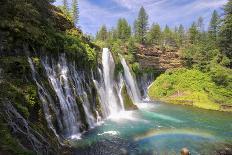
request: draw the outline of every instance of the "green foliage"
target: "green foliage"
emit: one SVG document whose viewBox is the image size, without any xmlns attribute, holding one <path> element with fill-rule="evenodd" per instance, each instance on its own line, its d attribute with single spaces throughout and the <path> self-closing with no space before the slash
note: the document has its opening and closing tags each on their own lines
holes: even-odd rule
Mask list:
<svg viewBox="0 0 232 155">
<path fill-rule="evenodd" d="M 222 24 L 220 28 L 219 37 L 220 46 L 222 53 L 226 55 L 230 60 L 230 69 L 232 66 L 232 0 L 229 0 L 225 6 L 224 7 L 224 19 L 222 20 Z"/>
<path fill-rule="evenodd" d="M 179 46 L 183 46 L 184 42 L 186 42 L 185 31 L 183 25 L 181 24 L 178 29 L 178 33 L 177 31 L 178 35 L 177 33 L 178 37 L 177 35 L 177 41 Z"/>
<path fill-rule="evenodd" d="M 196 23 L 194 22 L 190 28 L 189 31 L 189 40 L 191 44 L 193 44 L 197 42 L 198 40 L 199 35 L 199 31 L 198 31 Z"/>
<path fill-rule="evenodd" d="M 103 25 L 97 33 L 96 36 L 96 40 L 106 41 L 108 38 L 108 34 L 107 29 L 105 25 Z"/>
<path fill-rule="evenodd" d="M 140 74 L 141 71 L 140 66 L 138 62 L 134 62 L 131 66 L 131 67 L 133 71 L 136 75 Z"/>
<path fill-rule="evenodd" d="M 214 10 L 214 11 L 211 18 L 209 28 L 209 32 L 210 38 L 216 42 L 218 37 L 219 26 L 219 22 L 220 18 L 216 10 Z"/>
<path fill-rule="evenodd" d="M 169 70 L 167 71 L 159 77 L 157 79 L 152 85 L 149 90 L 149 96 L 154 99 L 159 99 L 168 101 L 181 104 L 186 104 L 190 103 L 195 106 L 208 109 L 219 110 L 220 108 L 220 104 L 232 104 L 232 96 L 231 89 L 224 87 L 218 86 L 211 78 L 207 73 L 203 73 L 197 70 L 179 69 L 175 70 Z M 232 81 L 230 81 L 230 86 Z"/>
<path fill-rule="evenodd" d="M 39 104 L 39 100 L 37 94 L 37 87 L 33 85 L 33 84 L 29 82 L 25 83 L 25 79 L 28 79 L 31 73 L 29 72 L 30 68 L 26 58 L 24 57 L 2 57 L 0 60 L 0 64 L 1 68 L 4 68 L 4 77 L 5 81 L 1 83 L 0 82 L 0 86 L 2 89 L 0 91 L 0 99 L 8 98 L 6 99 L 8 99 L 15 104 L 15 106 L 22 115 L 27 119 L 31 117 L 31 115 L 37 115 L 34 113 L 35 114 L 30 114 L 30 110 L 35 109 L 33 108 Z"/>
<path fill-rule="evenodd" d="M 123 45 L 122 47 L 123 43 L 122 40 L 117 39 L 117 40 L 113 42 L 111 50 L 112 51 L 114 55 L 121 54 L 122 54 L 123 50 Z"/>
<path fill-rule="evenodd" d="M 127 19 L 121 18 L 118 20 L 117 27 L 117 32 L 116 30 L 117 34 L 117 38 L 123 40 L 124 40 L 124 41 L 129 39 L 131 35 L 131 28 L 127 21 L 125 20 Z"/>
<path fill-rule="evenodd" d="M 125 110 L 133 110 L 137 109 L 136 105 L 133 104 L 133 102 L 127 92 L 126 86 L 124 85 L 122 89 L 122 93 L 121 91 L 122 94 L 121 94 L 123 98 L 124 106 Z"/>
<path fill-rule="evenodd" d="M 210 67 L 210 71 L 209 74 L 214 82 L 219 86 L 227 88 L 232 90 L 232 70 L 222 66 L 217 63 L 213 62 L 212 62 Z"/>
<path fill-rule="evenodd" d="M 135 27 L 135 36 L 138 42 L 142 44 L 145 44 L 146 40 L 146 36 L 148 28 L 148 15 L 145 10 L 144 7 L 141 7 L 139 12 L 138 17 L 135 22 L 134 29 Z"/>
<path fill-rule="evenodd" d="M 159 45 L 161 44 L 162 35 L 161 28 L 159 25 L 160 24 L 155 24 L 153 23 L 148 33 L 147 38 L 148 43 L 152 45 L 152 44 Z"/>
<path fill-rule="evenodd" d="M 138 50 L 135 44 L 135 42 L 133 38 L 131 38 L 129 39 L 128 48 L 128 52 L 134 55 L 135 56 Z"/>
<path fill-rule="evenodd" d="M 164 45 L 167 46 L 167 45 L 170 46 L 176 46 L 176 42 L 175 39 L 174 34 L 170 28 L 169 29 L 168 25 L 166 25 L 164 30 L 163 33 L 164 41 Z"/>
<path fill-rule="evenodd" d="M 210 63 L 215 57 L 219 53 L 219 49 L 216 47 L 215 42 L 208 38 L 206 41 L 199 42 L 194 44 L 190 44 L 186 46 L 186 47 L 182 49 L 182 56 L 185 60 L 185 66 L 192 68 L 194 67 L 202 71 L 208 71 L 208 66 Z"/>
<path fill-rule="evenodd" d="M 72 13 L 68 10 L 69 9 L 64 6 L 58 6 L 59 10 L 60 8 L 62 12 L 63 13 L 59 15 L 64 16 L 64 18 L 68 19 L 69 21 L 74 22 L 72 17 Z"/>
<path fill-rule="evenodd" d="M 97 62 L 97 55 L 94 49 L 89 46 L 90 45 L 86 43 L 81 40 L 80 35 L 78 35 L 79 32 L 75 30 L 77 29 L 72 29 L 68 31 L 67 30 L 64 40 L 64 50 L 68 52 L 66 53 L 70 53 L 75 56 L 80 60 L 81 60 L 80 64 L 83 66 L 91 67 L 95 67 Z"/>
</svg>

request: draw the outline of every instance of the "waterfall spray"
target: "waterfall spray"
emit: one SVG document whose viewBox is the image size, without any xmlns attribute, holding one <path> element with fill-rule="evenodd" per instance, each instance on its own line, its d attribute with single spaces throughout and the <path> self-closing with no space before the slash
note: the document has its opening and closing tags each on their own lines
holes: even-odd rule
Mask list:
<svg viewBox="0 0 232 155">
<path fill-rule="evenodd" d="M 124 77 L 127 89 L 129 90 L 129 93 L 134 103 L 138 103 L 141 102 L 141 95 L 138 88 L 137 83 L 134 79 L 134 78 L 131 73 L 130 70 L 130 69 L 126 62 L 124 58 L 121 57 L 121 63 L 123 67 L 124 71 Z"/>
</svg>

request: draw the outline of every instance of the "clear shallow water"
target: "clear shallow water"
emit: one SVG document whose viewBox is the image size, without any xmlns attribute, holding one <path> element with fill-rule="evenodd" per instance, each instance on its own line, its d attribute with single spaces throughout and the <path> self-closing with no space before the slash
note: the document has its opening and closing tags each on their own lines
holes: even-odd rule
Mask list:
<svg viewBox="0 0 232 155">
<path fill-rule="evenodd" d="M 223 149 L 229 146 L 227 144 L 232 145 L 232 114 L 198 109 L 190 107 L 156 103 L 144 103 L 139 105 L 140 110 L 121 113 L 107 120 L 97 127 L 89 131 L 82 135 L 82 139 L 77 141 L 73 141 L 73 146 L 74 144 L 76 154 L 92 154 L 96 155 L 101 154 L 178 154 L 183 147 L 187 147 L 191 152 L 191 154 L 216 154 L 216 151 Z"/>
</svg>

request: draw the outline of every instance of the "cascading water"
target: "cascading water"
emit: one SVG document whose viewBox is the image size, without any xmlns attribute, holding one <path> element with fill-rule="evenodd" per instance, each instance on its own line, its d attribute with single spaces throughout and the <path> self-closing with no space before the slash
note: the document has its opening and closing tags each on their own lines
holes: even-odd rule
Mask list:
<svg viewBox="0 0 232 155">
<path fill-rule="evenodd" d="M 122 78 L 120 75 L 117 83 L 114 78 L 114 71 L 115 65 L 114 60 L 111 54 L 108 49 L 109 48 L 104 48 L 103 50 L 102 57 L 103 73 L 101 69 L 99 69 L 100 78 L 101 80 L 100 81 L 94 80 L 99 94 L 102 106 L 104 110 L 104 116 L 107 117 L 111 115 L 114 115 L 123 110 L 124 110 L 124 107 L 122 98 L 121 94 L 122 82 Z"/>
<path fill-rule="evenodd" d="M 39 81 L 38 74 L 35 69 L 34 65 L 31 59 L 32 58 L 28 58 L 28 62 L 29 62 L 31 68 L 32 76 L 33 79 L 36 83 L 38 90 L 39 97 L 42 103 L 44 113 L 45 117 L 46 120 L 49 128 L 51 129 L 58 139 L 58 140 L 61 144 L 60 138 L 55 129 L 52 123 L 51 117 L 52 119 L 52 117 L 49 111 L 49 105 L 55 114 L 58 119 L 59 117 L 59 110 L 54 106 L 54 102 L 48 92 L 42 85 L 43 85 L 41 81 Z M 58 122 L 58 124 L 60 129 L 64 128 L 63 127 L 62 124 L 59 119 Z"/>
<path fill-rule="evenodd" d="M 143 100 L 148 101 L 150 100 L 148 95 L 148 91 L 149 87 L 152 83 L 154 79 L 154 75 L 151 73 L 146 73 L 142 75 L 143 76 L 138 77 L 137 81 L 139 89 L 141 93 Z"/>
<path fill-rule="evenodd" d="M 58 132 L 65 138 L 74 138 L 76 139 L 80 137 L 81 130 L 85 130 L 86 129 L 85 125 L 87 124 L 89 129 L 90 128 L 94 127 L 97 122 L 100 118 L 99 114 L 92 108 L 95 106 L 91 106 L 95 103 L 90 104 L 90 102 L 87 94 L 91 94 L 91 90 L 89 84 L 89 82 L 85 80 L 86 78 L 83 72 L 78 71 L 76 67 L 75 63 L 67 63 L 67 61 L 64 54 L 60 55 L 58 61 L 56 61 L 47 57 L 43 58 L 41 62 L 44 68 L 50 86 L 55 94 L 56 102 L 50 93 L 46 88 L 43 83 L 35 68 L 31 58 L 28 59 L 32 72 L 32 76 L 37 85 L 40 99 L 43 105 L 43 108 L 48 125 L 59 138 Z M 58 126 L 54 127 L 54 116 L 55 116 Z M 94 114 L 99 117 L 95 119 Z M 83 109 L 82 114 L 80 109 Z"/>
<path fill-rule="evenodd" d="M 83 104 L 82 104 L 86 115 L 87 117 L 87 121 L 91 129 L 92 128 L 94 127 L 96 122 L 92 112 L 91 111 L 91 106 L 88 98 L 87 91 L 90 93 L 91 93 L 90 88 L 88 84 L 85 79 L 84 73 L 78 73 L 76 68 L 75 65 L 71 65 L 71 77 L 73 77 L 74 84 L 75 88 L 75 90 Z M 87 87 L 87 90 L 85 90 L 84 85 Z M 97 111 L 96 114 L 97 116 Z"/>
<path fill-rule="evenodd" d="M 71 87 L 70 86 L 71 82 L 69 78 L 70 77 L 69 73 L 69 69 L 66 62 L 64 55 L 61 55 L 60 59 L 57 64 L 52 60 L 53 61 L 50 66 L 47 56 L 43 61 L 42 59 L 42 63 L 44 67 L 50 83 L 58 98 L 59 102 L 60 109 L 62 114 L 62 118 L 57 118 L 61 120 L 64 127 L 63 129 L 63 133 L 65 137 L 70 137 L 77 136 L 80 132 L 79 125 L 80 127 L 80 118 L 79 113 L 75 99 L 75 97 Z"/>
<path fill-rule="evenodd" d="M 129 90 L 129 93 L 134 103 L 138 103 L 141 102 L 141 95 L 138 88 L 137 83 L 134 79 L 126 62 L 124 58 L 121 57 L 121 63 L 123 67 L 124 71 L 124 77 L 127 89 Z"/>
<path fill-rule="evenodd" d="M 78 70 L 76 67 L 75 62 L 67 62 L 65 54 L 60 54 L 57 60 L 48 57 L 44 57 L 40 59 L 46 75 L 42 77 L 40 77 L 35 68 L 35 66 L 31 58 L 27 58 L 32 71 L 32 76 L 36 84 L 37 84 L 39 96 L 43 106 L 43 110 L 49 127 L 55 134 L 59 138 L 80 138 L 81 132 L 90 128 L 95 127 L 97 123 L 106 118 L 110 117 L 115 118 L 119 118 L 119 112 L 125 112 L 122 94 L 123 87 L 125 84 L 129 94 L 135 103 L 140 102 L 141 98 L 137 85 L 130 72 L 129 68 L 126 63 L 125 59 L 122 58 L 121 62 L 124 69 L 124 77 L 120 73 L 116 78 L 114 73 L 115 65 L 114 60 L 112 55 L 108 49 L 104 47 L 102 55 L 102 68 L 98 69 L 99 78 L 95 79 L 92 73 L 92 81 L 86 77 L 86 72 Z M 92 95 L 92 89 L 96 88 L 98 96 Z M 100 102 L 97 109 L 96 101 L 98 97 Z M 44 79 L 40 78 L 46 78 L 45 81 L 49 82 L 45 86 Z M 95 83 L 95 88 L 91 85 Z M 91 97 L 95 98 L 92 101 Z"/>
</svg>

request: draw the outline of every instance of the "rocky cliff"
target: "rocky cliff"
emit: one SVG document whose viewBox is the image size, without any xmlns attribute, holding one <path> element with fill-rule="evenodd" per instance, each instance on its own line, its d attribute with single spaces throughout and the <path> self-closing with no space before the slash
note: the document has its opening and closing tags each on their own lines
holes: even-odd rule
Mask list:
<svg viewBox="0 0 232 155">
<path fill-rule="evenodd" d="M 58 137 L 56 133 L 60 134 L 63 130 L 59 126 L 59 122 L 55 115 L 64 115 L 61 111 L 51 104 L 57 105 L 59 100 L 54 90 L 50 85 L 45 69 L 45 65 L 51 68 L 55 66 L 57 71 L 59 68 L 60 55 L 65 54 L 70 65 L 75 61 L 75 67 L 83 69 L 79 72 L 90 71 L 96 64 L 96 56 L 97 58 L 96 46 L 91 43 L 84 36 L 81 31 L 75 28 L 73 24 L 60 9 L 55 7 L 47 0 L 5 0 L 0 2 L 0 93 L 0 154 L 70 154 L 70 150 L 62 136 Z M 88 126 L 83 123 L 82 127 L 83 131 Z M 51 101 L 47 108 L 46 100 Z M 48 62 L 50 64 L 42 63 L 42 60 Z M 77 101 L 79 106 L 82 102 Z M 82 79 L 88 80 L 87 77 Z M 65 125 L 63 128 L 68 129 Z M 89 96 L 89 100 L 93 99 Z"/>
<path fill-rule="evenodd" d="M 173 68 L 178 68 L 182 66 L 182 61 L 178 49 L 173 49 L 154 47 L 144 47 L 140 46 L 137 54 L 137 58 L 142 68 L 149 68 L 162 71 Z"/>
</svg>

